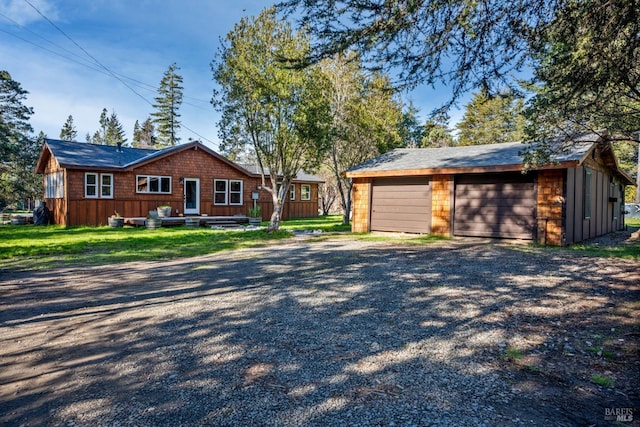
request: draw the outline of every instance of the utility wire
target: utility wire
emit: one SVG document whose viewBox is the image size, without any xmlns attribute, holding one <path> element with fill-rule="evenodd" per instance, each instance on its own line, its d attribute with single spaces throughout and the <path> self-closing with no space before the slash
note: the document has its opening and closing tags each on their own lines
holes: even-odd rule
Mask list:
<svg viewBox="0 0 640 427">
<path fill-rule="evenodd" d="M 64 36 L 89 57 L 96 64 L 110 75 L 122 83 L 126 87 L 136 95 L 148 104 L 153 107 L 153 103 L 138 92 L 128 84 L 117 74 L 112 71 L 92 55 L 72 38 L 45 15 L 35 6 L 28 0 L 23 0 L 32 8 L 44 19 Z M 196 132 L 183 124 L 182 127 L 203 139 L 213 144 L 216 144 L 214 142 Z"/>
</svg>

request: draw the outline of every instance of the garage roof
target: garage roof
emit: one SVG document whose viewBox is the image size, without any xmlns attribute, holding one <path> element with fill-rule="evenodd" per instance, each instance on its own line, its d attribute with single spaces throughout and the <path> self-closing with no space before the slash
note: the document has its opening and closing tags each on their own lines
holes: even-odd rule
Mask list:
<svg viewBox="0 0 640 427">
<path fill-rule="evenodd" d="M 357 177 L 410 176 L 419 175 L 521 171 L 524 167 L 524 160 L 521 153 L 528 145 L 519 142 L 509 143 L 418 149 L 396 149 L 369 161 L 354 167 L 345 172 L 345 176 L 352 178 Z M 571 144 L 558 144 L 557 154 L 554 158 L 554 162 L 537 169 L 553 169 L 575 167 L 581 164 L 598 143 L 611 145 L 595 132 L 574 137 Z M 614 159 L 614 166 L 620 174 L 629 180 L 631 179 L 618 169 Z M 605 150 L 612 156 L 612 150 Z"/>
</svg>

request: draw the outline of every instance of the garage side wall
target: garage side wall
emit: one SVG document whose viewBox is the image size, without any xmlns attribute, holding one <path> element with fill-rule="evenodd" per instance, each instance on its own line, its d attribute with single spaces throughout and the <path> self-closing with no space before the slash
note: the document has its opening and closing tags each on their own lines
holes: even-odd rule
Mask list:
<svg viewBox="0 0 640 427">
<path fill-rule="evenodd" d="M 353 214 L 352 221 L 352 232 L 368 232 L 370 229 L 370 225 L 369 221 L 370 217 L 370 206 L 371 184 L 371 180 L 367 178 L 354 178 L 353 181 L 352 210 Z"/>
</svg>

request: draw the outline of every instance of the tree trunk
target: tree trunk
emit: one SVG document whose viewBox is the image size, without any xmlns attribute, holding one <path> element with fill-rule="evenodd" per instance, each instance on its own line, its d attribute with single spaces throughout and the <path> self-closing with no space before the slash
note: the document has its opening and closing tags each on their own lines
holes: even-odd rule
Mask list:
<svg viewBox="0 0 640 427">
<path fill-rule="evenodd" d="M 272 179 L 272 184 L 274 187 L 272 192 L 271 192 L 273 204 L 273 212 L 270 219 L 270 223 L 267 230 L 269 232 L 274 232 L 279 230 L 280 223 L 282 219 L 282 213 L 285 201 L 285 195 L 288 195 L 290 184 L 290 180 L 283 180 L 279 190 L 276 182 Z"/>
<path fill-rule="evenodd" d="M 640 143 L 639 141 L 638 148 L 638 158 L 637 163 L 638 161 L 637 169 L 636 188 L 635 203 L 640 203 Z"/>
</svg>

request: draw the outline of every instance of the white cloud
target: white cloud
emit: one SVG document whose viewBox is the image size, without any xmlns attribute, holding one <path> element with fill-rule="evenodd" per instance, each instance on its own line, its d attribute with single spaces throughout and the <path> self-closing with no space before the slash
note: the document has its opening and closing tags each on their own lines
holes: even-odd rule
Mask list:
<svg viewBox="0 0 640 427">
<path fill-rule="evenodd" d="M 42 19 L 39 13 L 30 5 L 24 0 L 0 0 L 0 13 L 21 25 L 25 25 Z M 50 19 L 54 20 L 57 19 L 57 11 L 53 3 L 46 0 L 29 0 L 30 3 L 42 13 Z"/>
</svg>

